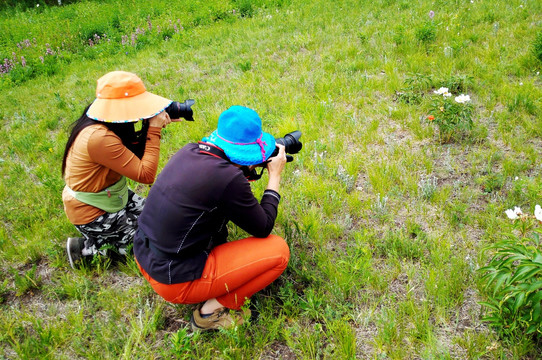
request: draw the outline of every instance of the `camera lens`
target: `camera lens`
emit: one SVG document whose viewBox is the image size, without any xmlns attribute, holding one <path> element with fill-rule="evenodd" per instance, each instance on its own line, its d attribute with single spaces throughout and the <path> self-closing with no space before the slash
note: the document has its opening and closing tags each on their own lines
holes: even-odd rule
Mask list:
<svg viewBox="0 0 542 360">
<path fill-rule="evenodd" d="M 182 103 L 174 101 L 164 110 L 167 112 L 171 119 L 178 119 L 183 118 L 190 121 L 193 121 L 193 111 L 191 107 L 196 101 L 192 99 L 189 99 Z"/>
<path fill-rule="evenodd" d="M 282 144 L 285 148 L 285 152 L 288 154 L 295 154 L 299 152 L 302 148 L 302 144 L 299 140 L 302 134 L 300 130 L 297 130 L 287 134 L 282 138 L 276 138 L 275 141 L 278 144 Z M 278 155 L 279 150 L 277 146 L 274 151 L 270 157 Z M 287 156 L 287 161 L 289 162 L 293 161 L 293 157 L 288 155 Z"/>
<path fill-rule="evenodd" d="M 299 140 L 302 134 L 299 130 L 297 130 L 287 134 L 282 138 L 279 138 L 275 139 L 276 142 L 285 146 L 285 152 L 289 154 L 295 154 L 299 152 L 302 148 L 302 144 Z"/>
</svg>

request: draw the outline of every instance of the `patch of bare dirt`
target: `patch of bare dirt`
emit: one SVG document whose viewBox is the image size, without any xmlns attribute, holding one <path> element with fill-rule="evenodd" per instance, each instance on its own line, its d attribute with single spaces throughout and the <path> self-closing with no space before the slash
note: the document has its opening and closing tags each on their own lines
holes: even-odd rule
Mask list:
<svg viewBox="0 0 542 360">
<path fill-rule="evenodd" d="M 279 359 L 282 360 L 293 360 L 298 358 L 293 350 L 288 346 L 280 342 L 276 341 L 271 344 L 265 348 L 260 358 L 262 360 L 275 360 Z"/>
<path fill-rule="evenodd" d="M 378 329 L 374 323 L 370 322 L 371 323 L 361 326 L 355 328 L 356 338 L 356 357 L 359 359 L 374 359 L 375 357 L 374 339 L 378 333 Z"/>
</svg>

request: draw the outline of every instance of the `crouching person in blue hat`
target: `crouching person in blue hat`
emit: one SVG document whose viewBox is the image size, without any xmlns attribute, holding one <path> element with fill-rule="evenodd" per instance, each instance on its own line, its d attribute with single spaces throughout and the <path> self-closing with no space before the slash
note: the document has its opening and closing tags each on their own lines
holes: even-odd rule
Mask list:
<svg viewBox="0 0 542 360">
<path fill-rule="evenodd" d="M 286 160 L 284 147 L 280 144 L 278 155 L 271 157 L 276 147 L 274 137 L 262 131 L 260 118 L 254 110 L 240 106 L 233 106 L 220 115 L 217 129 L 200 143 L 186 145 L 173 156 L 159 175 L 149 194 L 142 213 L 138 220 L 139 227 L 134 239 L 134 254 L 143 275 L 157 293 L 169 302 L 183 304 L 199 304 L 193 313 L 191 323 L 193 330 L 210 330 L 242 323 L 243 319 L 236 311 L 254 294 L 267 286 L 280 276 L 287 266 L 290 254 L 288 246 L 283 238 L 271 234 L 277 214 L 280 199 L 279 184 Z M 247 177 L 258 165 L 267 167 L 269 175 L 267 188 L 259 202 L 253 195 Z M 227 224 L 230 220 L 253 237 L 228 242 Z"/>
</svg>

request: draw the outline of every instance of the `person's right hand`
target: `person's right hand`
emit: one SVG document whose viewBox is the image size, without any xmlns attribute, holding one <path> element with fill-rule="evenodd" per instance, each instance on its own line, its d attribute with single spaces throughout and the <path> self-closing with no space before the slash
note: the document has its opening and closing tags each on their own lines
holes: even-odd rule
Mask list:
<svg viewBox="0 0 542 360">
<path fill-rule="evenodd" d="M 279 151 L 277 155 L 269 159 L 269 162 L 267 162 L 267 166 L 269 177 L 267 189 L 276 191 L 278 194 L 280 183 L 280 175 L 283 170 L 285 165 L 287 161 L 286 157 L 285 148 L 282 144 L 277 144 Z"/>
<path fill-rule="evenodd" d="M 149 125 L 150 127 L 154 127 L 165 128 L 168 124 L 172 122 L 167 112 L 163 111 L 161 112 L 155 116 L 149 119 Z"/>
<path fill-rule="evenodd" d="M 285 151 L 285 147 L 280 144 L 275 145 L 279 148 L 279 151 L 277 155 L 269 159 L 269 161 L 267 164 L 267 168 L 270 176 L 279 176 L 283 170 L 285 165 L 287 161 Z"/>
</svg>

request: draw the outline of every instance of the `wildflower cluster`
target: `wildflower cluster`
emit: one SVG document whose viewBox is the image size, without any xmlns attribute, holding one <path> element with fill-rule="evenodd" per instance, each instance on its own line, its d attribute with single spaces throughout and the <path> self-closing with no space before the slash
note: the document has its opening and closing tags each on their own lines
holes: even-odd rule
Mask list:
<svg viewBox="0 0 542 360">
<path fill-rule="evenodd" d="M 459 135 L 472 129 L 473 123 L 472 117 L 474 110 L 469 94 L 461 94 L 454 97 L 447 87 L 441 87 L 433 93 L 437 95 L 430 107 L 430 113 L 427 117 L 427 120 L 438 127 L 441 140 L 444 143 L 449 142 Z"/>
<path fill-rule="evenodd" d="M 45 50 L 41 50 L 37 45 L 37 41 L 34 37 L 33 40 L 27 39 L 17 43 L 18 52 L 22 52 L 26 55 L 17 54 L 14 50 L 11 56 L 0 61 L 0 75 L 2 76 L 10 73 L 15 70 L 24 71 L 27 66 L 31 67 L 37 64 L 36 60 L 36 56 L 40 63 L 43 65 L 48 57 L 56 57 L 60 51 L 60 47 L 55 50 L 54 51 L 50 44 L 45 44 Z M 32 57 L 34 57 L 34 61 L 28 61 L 25 55 Z"/>
<path fill-rule="evenodd" d="M 520 207 L 514 207 L 514 209 L 509 209 L 505 211 L 505 213 L 509 219 L 513 219 L 514 220 L 519 219 L 523 219 L 524 220 L 529 218 L 533 218 L 541 222 L 542 224 L 542 208 L 538 203 L 535 207 L 534 215 L 524 214 L 521 209 Z"/>
<path fill-rule="evenodd" d="M 88 39 L 88 46 L 92 47 L 102 42 L 109 42 L 112 40 L 110 39 L 109 39 L 105 33 L 101 36 L 95 33 L 92 37 Z"/>
<path fill-rule="evenodd" d="M 129 46 L 135 48 L 140 48 L 151 42 L 158 40 L 168 40 L 174 35 L 184 30 L 180 19 L 172 20 L 162 28 L 158 25 L 153 24 L 149 15 L 146 20 L 146 26 L 137 26 L 134 31 L 126 35 L 121 35 L 120 40 L 121 47 L 116 46 L 115 34 L 109 36 L 105 33 L 94 33 L 77 45 L 74 45 L 74 39 L 65 39 L 60 46 L 54 46 L 48 43 L 39 45 L 36 38 L 26 39 L 16 43 L 11 56 L 4 56 L 0 58 L 0 87 L 7 86 L 14 83 L 18 83 L 40 74 L 53 74 L 63 63 L 73 57 L 69 55 L 78 51 L 91 57 L 98 53 L 113 53 Z"/>
</svg>

